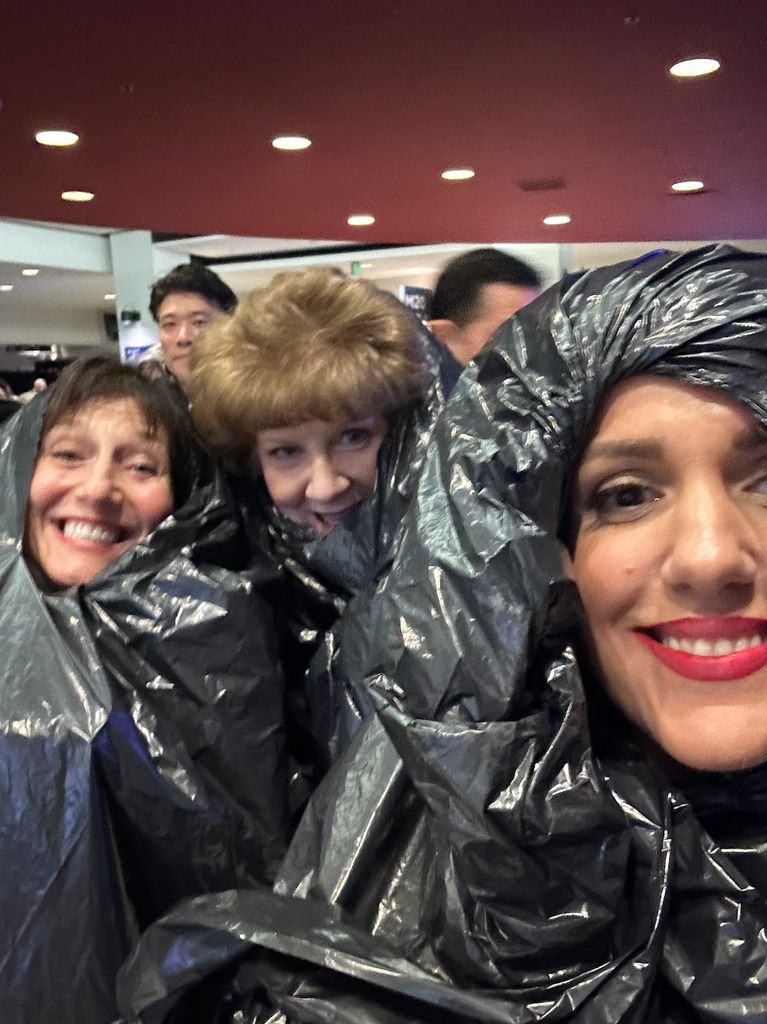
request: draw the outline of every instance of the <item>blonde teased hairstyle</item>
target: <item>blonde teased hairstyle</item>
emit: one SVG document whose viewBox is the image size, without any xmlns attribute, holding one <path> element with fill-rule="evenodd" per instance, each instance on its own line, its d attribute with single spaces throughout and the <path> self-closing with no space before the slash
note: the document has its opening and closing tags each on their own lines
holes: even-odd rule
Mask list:
<svg viewBox="0 0 767 1024">
<path fill-rule="evenodd" d="M 290 426 L 317 419 L 331 422 L 397 413 L 423 394 L 429 378 L 412 318 L 394 300 L 368 282 L 344 278 L 336 269 L 319 268 L 301 272 L 286 272 L 276 275 L 268 287 L 253 291 L 241 301 L 232 315 L 218 317 L 195 339 L 190 362 L 191 371 L 185 385 L 196 426 L 211 447 L 239 468 L 247 467 L 259 430 Z"/>
</svg>

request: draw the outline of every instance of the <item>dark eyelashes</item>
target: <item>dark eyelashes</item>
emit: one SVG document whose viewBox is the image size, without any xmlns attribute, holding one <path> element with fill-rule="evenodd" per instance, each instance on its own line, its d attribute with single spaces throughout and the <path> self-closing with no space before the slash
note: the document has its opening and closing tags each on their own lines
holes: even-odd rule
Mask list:
<svg viewBox="0 0 767 1024">
<path fill-rule="evenodd" d="M 370 440 L 372 436 L 372 432 L 365 428 L 354 428 L 345 432 L 344 436 L 349 443 L 356 444 L 364 443 Z"/>
<path fill-rule="evenodd" d="M 591 507 L 597 511 L 602 510 L 613 503 L 623 507 L 629 507 L 633 505 L 640 504 L 648 489 L 644 486 L 639 484 L 618 484 L 598 489 L 591 498 Z M 623 497 L 635 497 L 637 501 L 619 501 Z"/>
<path fill-rule="evenodd" d="M 594 488 L 587 496 L 581 506 L 581 516 L 597 523 L 609 523 L 630 521 L 641 514 L 652 504 L 659 499 L 659 495 L 646 485 L 639 482 L 625 481 Z"/>
<path fill-rule="evenodd" d="M 345 429 L 328 443 L 333 448 L 363 448 L 372 442 L 375 433 L 370 429 L 362 426 Z M 303 445 L 295 446 L 288 444 L 276 444 L 264 450 L 263 457 L 267 459 L 285 460 L 297 457 L 303 453 Z"/>
</svg>

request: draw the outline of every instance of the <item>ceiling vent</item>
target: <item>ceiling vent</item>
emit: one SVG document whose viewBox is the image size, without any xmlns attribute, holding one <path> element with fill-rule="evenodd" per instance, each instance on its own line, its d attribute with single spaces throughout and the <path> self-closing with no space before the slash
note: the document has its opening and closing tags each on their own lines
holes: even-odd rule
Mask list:
<svg viewBox="0 0 767 1024">
<path fill-rule="evenodd" d="M 522 181 L 518 183 L 521 190 L 526 193 L 541 192 L 549 192 L 561 190 L 566 187 L 566 183 L 564 179 L 558 178 L 540 179 Z"/>
</svg>

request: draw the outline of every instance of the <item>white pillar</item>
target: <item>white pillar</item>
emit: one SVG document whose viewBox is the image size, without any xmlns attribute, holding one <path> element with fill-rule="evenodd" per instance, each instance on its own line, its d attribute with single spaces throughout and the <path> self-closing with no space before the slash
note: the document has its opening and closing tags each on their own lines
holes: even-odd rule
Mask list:
<svg viewBox="0 0 767 1024">
<path fill-rule="evenodd" d="M 568 244 L 561 244 L 558 246 L 559 252 L 559 258 L 558 277 L 557 279 L 572 271 L 574 262 L 572 245 Z"/>
<path fill-rule="evenodd" d="M 121 361 L 132 363 L 137 361 L 142 352 L 154 344 L 158 336 L 156 326 L 149 312 L 150 293 L 154 278 L 154 269 L 151 232 L 147 231 L 127 231 L 110 234 L 111 259 L 115 285 L 116 305 Z"/>
</svg>

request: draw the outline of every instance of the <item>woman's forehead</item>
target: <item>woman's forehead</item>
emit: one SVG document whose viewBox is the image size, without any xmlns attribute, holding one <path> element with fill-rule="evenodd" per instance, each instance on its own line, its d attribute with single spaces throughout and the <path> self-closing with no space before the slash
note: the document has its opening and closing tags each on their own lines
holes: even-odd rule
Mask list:
<svg viewBox="0 0 767 1024">
<path fill-rule="evenodd" d="M 607 394 L 596 420 L 586 452 L 587 456 L 599 445 L 612 438 L 628 440 L 649 437 L 665 437 L 677 426 L 700 430 L 701 441 L 705 439 L 708 424 L 725 424 L 735 437 L 764 439 L 764 429 L 757 419 L 741 404 L 716 387 L 701 386 L 649 376 L 638 376 L 619 383 Z"/>
<path fill-rule="evenodd" d="M 144 411 L 133 397 L 125 396 L 112 398 L 100 397 L 89 399 L 72 408 L 65 410 L 59 419 L 49 426 L 47 433 L 69 429 L 89 429 L 99 432 L 109 425 L 140 436 L 149 440 L 157 440 L 164 444 L 168 441 L 163 427 L 150 424 Z"/>
</svg>

